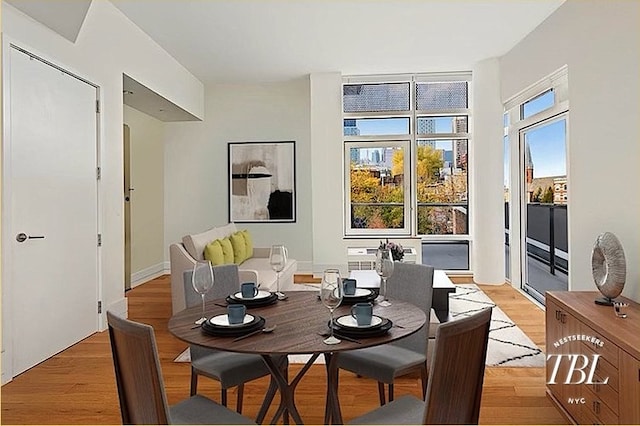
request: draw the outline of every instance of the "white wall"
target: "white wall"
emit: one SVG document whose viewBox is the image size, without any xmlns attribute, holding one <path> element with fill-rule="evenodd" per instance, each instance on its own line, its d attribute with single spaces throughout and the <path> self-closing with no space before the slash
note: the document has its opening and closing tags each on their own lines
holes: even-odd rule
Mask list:
<svg viewBox="0 0 640 426">
<path fill-rule="evenodd" d="M 170 123 L 166 124 L 165 156 L 165 255 L 168 260 L 168 244 L 179 241 L 186 234 L 202 232 L 214 226 L 228 223 L 228 188 L 227 143 L 249 141 L 296 141 L 296 175 L 297 219 L 295 223 L 236 224 L 239 229 L 250 229 L 256 247 L 267 247 L 272 244 L 283 243 L 289 248 L 290 256 L 300 261 L 299 270 L 304 270 L 310 267 L 304 264 L 312 259 L 311 244 L 312 209 L 311 204 L 311 158 L 309 128 L 309 80 L 306 78 L 287 82 L 256 85 L 207 85 L 205 101 L 207 118 L 204 122 Z"/>
<path fill-rule="evenodd" d="M 198 117 L 203 117 L 203 86 L 199 81 L 117 10 L 110 2 L 103 0 L 93 0 L 76 43 L 72 43 L 8 5 L 3 3 L 2 26 L 3 34 L 8 40 L 100 86 L 100 94 L 102 107 L 100 127 L 102 179 L 101 184 L 101 223 L 103 238 L 101 257 L 102 298 L 104 307 L 121 309 L 124 301 L 123 210 L 123 129 L 122 74 L 125 73 Z"/>
<path fill-rule="evenodd" d="M 132 188 L 130 205 L 131 213 L 131 273 L 133 286 L 156 276 L 164 271 L 164 127 L 164 123 L 144 113 L 125 105 L 124 110 L 124 123 L 130 127 L 130 184 Z"/>
<path fill-rule="evenodd" d="M 591 269 L 591 251 L 596 238 L 601 232 L 610 231 L 617 235 L 625 249 L 627 261 L 627 277 L 624 295 L 640 302 L 640 273 L 638 264 L 640 239 L 640 201 L 636 189 L 639 181 L 640 137 L 637 123 L 640 116 L 639 95 L 640 27 L 637 20 L 640 15 L 640 2 L 621 0 L 600 1 L 596 0 L 568 0 L 560 8 L 500 60 L 502 100 L 506 100 L 564 65 L 568 64 L 570 109 L 569 116 L 568 163 L 569 203 L 568 207 L 569 245 L 569 284 L 571 290 L 595 290 Z"/>
</svg>

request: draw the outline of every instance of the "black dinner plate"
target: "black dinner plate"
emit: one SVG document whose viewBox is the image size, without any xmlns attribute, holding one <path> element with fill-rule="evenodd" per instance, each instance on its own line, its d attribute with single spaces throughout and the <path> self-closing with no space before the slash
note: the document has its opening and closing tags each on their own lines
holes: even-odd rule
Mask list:
<svg viewBox="0 0 640 426">
<path fill-rule="evenodd" d="M 232 295 L 227 296 L 226 301 L 230 304 L 244 304 L 247 308 L 254 307 L 260 307 L 270 305 L 277 302 L 278 299 L 276 293 L 271 293 L 268 297 L 256 299 L 250 299 L 236 298 Z"/>
<path fill-rule="evenodd" d="M 382 318 L 382 323 L 374 327 L 364 328 L 361 329 L 357 328 L 353 328 L 343 327 L 334 320 L 333 325 L 334 333 L 338 335 L 344 335 L 344 336 L 357 338 L 364 337 L 375 337 L 380 336 L 386 334 L 393 325 L 392 321 L 387 318 Z"/>
<path fill-rule="evenodd" d="M 225 326 L 216 326 L 207 321 L 203 322 L 201 326 L 202 329 L 205 333 L 216 336 L 239 336 L 264 327 L 265 320 L 262 316 L 254 315 L 254 320 L 244 325 L 231 327 Z"/>
</svg>

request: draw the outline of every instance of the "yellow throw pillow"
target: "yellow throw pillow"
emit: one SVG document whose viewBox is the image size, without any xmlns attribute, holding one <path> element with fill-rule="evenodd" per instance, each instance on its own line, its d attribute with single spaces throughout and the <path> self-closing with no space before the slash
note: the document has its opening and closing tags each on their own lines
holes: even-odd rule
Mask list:
<svg viewBox="0 0 640 426">
<path fill-rule="evenodd" d="M 204 254 L 204 258 L 210 261 L 212 265 L 222 265 L 224 262 L 224 257 L 222 247 L 219 240 L 216 240 L 205 246 Z"/>
<path fill-rule="evenodd" d="M 215 241 L 219 241 L 222 248 L 224 260 L 223 264 L 230 264 L 234 263 L 234 254 L 232 245 L 230 239 L 227 237 Z"/>
<path fill-rule="evenodd" d="M 246 246 L 245 239 L 242 233 L 238 231 L 230 235 L 230 240 L 233 248 L 234 256 L 234 263 L 238 264 L 238 265 L 242 263 L 247 258 L 246 253 Z"/>
<path fill-rule="evenodd" d="M 246 229 L 240 232 L 243 234 L 245 240 L 246 254 L 246 258 L 245 260 L 253 257 L 253 243 L 252 238 L 248 230 Z"/>
</svg>

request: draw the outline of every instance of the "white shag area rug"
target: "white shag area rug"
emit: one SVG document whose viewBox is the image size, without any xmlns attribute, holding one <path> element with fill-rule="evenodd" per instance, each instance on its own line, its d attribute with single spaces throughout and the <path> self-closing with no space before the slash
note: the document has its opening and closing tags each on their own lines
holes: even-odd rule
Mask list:
<svg viewBox="0 0 640 426">
<path fill-rule="evenodd" d="M 467 316 L 487 307 L 493 307 L 486 362 L 486 366 L 522 367 L 545 367 L 545 354 L 531 340 L 479 287 L 473 284 L 456 285 L 456 292 L 450 295 L 450 313 L 453 320 Z M 305 364 L 311 355 L 289 355 L 289 362 L 295 364 Z M 173 361 L 178 362 L 191 362 L 188 348 Z M 317 286 L 304 284 L 299 290 L 318 290 Z M 314 363 L 318 364 L 324 364 L 324 359 L 321 355 Z"/>
<path fill-rule="evenodd" d="M 453 319 L 469 316 L 476 312 L 487 307 L 493 307 L 490 329 L 486 363 L 487 366 L 521 367 L 545 367 L 545 356 L 542 350 L 534 344 L 528 336 L 475 284 L 456 285 L 456 292 L 450 295 L 450 314 Z"/>
</svg>

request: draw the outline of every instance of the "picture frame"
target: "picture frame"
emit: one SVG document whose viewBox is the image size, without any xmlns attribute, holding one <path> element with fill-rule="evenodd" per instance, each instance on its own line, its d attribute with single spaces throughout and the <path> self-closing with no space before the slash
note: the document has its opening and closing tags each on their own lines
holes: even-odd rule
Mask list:
<svg viewBox="0 0 640 426">
<path fill-rule="evenodd" d="M 296 222 L 296 192 L 295 187 L 296 175 L 295 152 L 295 141 L 277 141 L 273 142 L 228 142 L 228 183 L 229 205 L 229 222 L 240 223 L 289 223 Z"/>
</svg>

